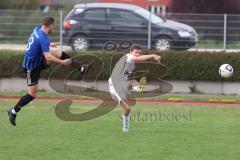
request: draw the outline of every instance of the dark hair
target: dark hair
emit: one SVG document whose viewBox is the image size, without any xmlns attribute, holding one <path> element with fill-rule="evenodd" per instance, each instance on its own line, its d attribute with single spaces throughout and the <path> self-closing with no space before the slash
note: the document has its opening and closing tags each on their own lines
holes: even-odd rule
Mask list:
<svg viewBox="0 0 240 160">
<path fill-rule="evenodd" d="M 42 25 L 45 26 L 49 26 L 53 24 L 54 24 L 54 18 L 49 16 L 48 17 L 44 17 L 42 21 Z"/>
<path fill-rule="evenodd" d="M 142 50 L 142 47 L 138 44 L 132 44 L 131 49 L 130 47 L 130 51 L 132 51 L 136 49 L 138 50 Z"/>
</svg>

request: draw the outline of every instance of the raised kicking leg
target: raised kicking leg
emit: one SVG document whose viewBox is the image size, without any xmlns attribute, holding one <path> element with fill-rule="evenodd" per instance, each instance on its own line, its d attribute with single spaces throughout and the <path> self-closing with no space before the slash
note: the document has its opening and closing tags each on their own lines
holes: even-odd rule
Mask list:
<svg viewBox="0 0 240 160">
<path fill-rule="evenodd" d="M 50 52 L 56 57 L 63 60 L 66 59 L 70 59 L 70 57 L 73 61 L 73 63 L 69 64 L 72 66 L 76 68 L 79 68 L 79 70 L 81 74 L 82 75 L 83 75 L 88 71 L 91 66 L 91 64 L 84 64 L 82 65 L 75 61 L 75 59 L 67 54 L 66 52 L 63 52 L 59 50 L 54 51 Z"/>
</svg>

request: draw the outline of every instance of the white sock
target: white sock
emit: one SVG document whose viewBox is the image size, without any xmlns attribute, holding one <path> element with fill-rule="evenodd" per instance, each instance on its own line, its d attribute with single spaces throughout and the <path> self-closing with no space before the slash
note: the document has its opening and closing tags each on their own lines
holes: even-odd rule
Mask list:
<svg viewBox="0 0 240 160">
<path fill-rule="evenodd" d="M 127 128 L 128 129 L 129 128 L 130 118 L 130 114 L 126 116 L 127 115 L 122 114 L 123 122 L 123 128 Z"/>
<path fill-rule="evenodd" d="M 18 114 L 17 113 L 14 109 L 14 108 L 10 111 L 14 114 Z"/>
</svg>

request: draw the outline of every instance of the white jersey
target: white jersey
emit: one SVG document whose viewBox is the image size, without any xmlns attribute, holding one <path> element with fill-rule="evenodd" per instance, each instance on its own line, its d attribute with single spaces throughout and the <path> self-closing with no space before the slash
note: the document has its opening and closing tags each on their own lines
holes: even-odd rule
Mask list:
<svg viewBox="0 0 240 160">
<path fill-rule="evenodd" d="M 113 70 L 112 71 L 111 77 L 109 78 L 113 79 L 117 79 L 116 78 L 120 80 L 127 80 L 129 75 L 132 73 L 135 68 L 135 64 L 132 60 L 132 59 L 134 56 L 130 54 L 127 54 L 125 55 L 121 58 L 120 59 L 116 64 Z"/>
<path fill-rule="evenodd" d="M 134 56 L 130 54 L 126 54 L 117 62 L 113 70 L 112 71 L 111 77 L 109 79 L 109 86 L 110 92 L 113 96 L 114 94 L 115 99 L 117 98 L 118 101 L 122 101 L 121 100 L 126 98 L 128 91 L 127 92 L 128 85 L 127 81 L 129 76 L 133 71 L 135 68 L 135 64 L 132 60 L 132 59 Z"/>
</svg>

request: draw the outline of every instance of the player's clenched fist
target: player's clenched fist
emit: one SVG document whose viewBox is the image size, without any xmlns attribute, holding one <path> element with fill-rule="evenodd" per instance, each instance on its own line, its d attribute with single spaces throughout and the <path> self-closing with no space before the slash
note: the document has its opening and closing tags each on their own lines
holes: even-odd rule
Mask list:
<svg viewBox="0 0 240 160">
<path fill-rule="evenodd" d="M 159 55 L 153 54 L 153 59 L 158 62 L 160 62 L 161 58 Z"/>
</svg>

